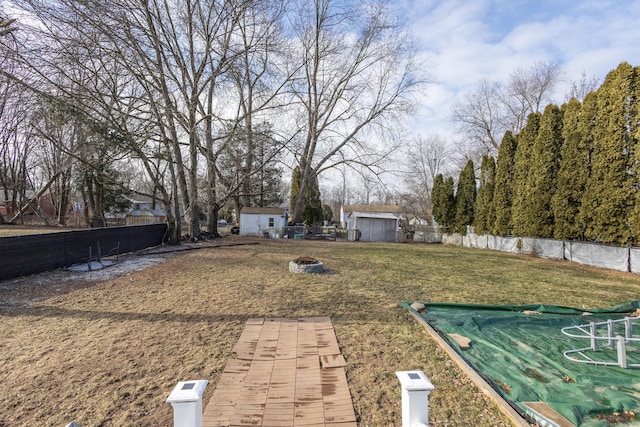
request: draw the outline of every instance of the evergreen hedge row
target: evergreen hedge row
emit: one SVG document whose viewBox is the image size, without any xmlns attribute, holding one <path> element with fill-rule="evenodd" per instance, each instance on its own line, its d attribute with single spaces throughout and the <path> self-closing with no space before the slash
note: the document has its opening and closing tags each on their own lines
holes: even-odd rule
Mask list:
<svg viewBox="0 0 640 427">
<path fill-rule="evenodd" d="M 586 241 L 618 245 L 637 245 L 640 241 L 640 119 L 640 67 L 633 67 L 625 62 L 609 73 L 600 87 L 586 96 L 583 102 L 573 99 L 560 107 L 551 104 L 541 113 L 532 113 L 528 118 L 526 126 L 515 136 L 510 132 L 505 133 L 496 160 L 483 159 L 477 200 L 473 189 L 468 188 L 469 164 L 461 173 L 455 198 L 452 186 L 447 187 L 442 176 L 436 178 L 433 191 L 434 219 L 451 231 L 464 231 L 466 224 L 475 225 L 479 230 L 501 236 L 509 235 Z M 472 196 L 474 200 L 473 209 L 469 212 L 468 204 Z"/>
</svg>

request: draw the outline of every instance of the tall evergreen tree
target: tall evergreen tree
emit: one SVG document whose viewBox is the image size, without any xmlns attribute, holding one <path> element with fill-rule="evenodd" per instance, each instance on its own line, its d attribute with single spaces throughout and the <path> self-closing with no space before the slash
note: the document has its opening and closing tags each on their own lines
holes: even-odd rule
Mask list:
<svg viewBox="0 0 640 427">
<path fill-rule="evenodd" d="M 622 63 L 614 70 L 610 72 L 598 90 L 597 100 L 596 124 L 593 130 L 594 139 L 596 143 L 592 157 L 592 168 L 582 202 L 583 215 L 590 220 L 586 223 L 585 237 L 590 240 L 603 243 L 624 245 L 630 243 L 632 238 L 628 217 L 633 207 L 635 196 L 635 182 L 632 172 L 635 160 L 632 156 L 636 149 L 636 140 L 629 130 L 635 129 L 633 108 L 634 82 L 634 69 L 627 63 Z"/>
<path fill-rule="evenodd" d="M 466 226 L 473 224 L 475 212 L 475 202 L 477 193 L 476 188 L 476 180 L 473 162 L 470 159 L 460 174 L 458 182 L 457 191 L 455 197 L 455 203 L 456 207 L 454 225 L 454 231 L 462 234 L 466 234 Z"/>
<path fill-rule="evenodd" d="M 556 177 L 560 164 L 560 151 L 562 144 L 562 131 L 563 127 L 561 110 L 558 106 L 550 104 L 545 109 L 541 119 L 539 131 L 534 143 L 531 158 L 529 179 L 526 186 L 526 190 L 529 195 L 529 208 L 525 214 L 525 231 L 527 236 L 547 238 L 553 237 L 554 219 L 551 203 L 552 196 L 555 192 Z"/>
<path fill-rule="evenodd" d="M 291 186 L 290 193 L 290 210 L 292 213 L 294 206 L 295 200 L 297 200 L 300 190 L 301 178 L 300 167 L 296 166 L 292 172 Z"/>
<path fill-rule="evenodd" d="M 492 211 L 495 212 L 495 219 L 493 225 L 492 232 L 497 235 L 504 236 L 512 234 L 511 221 L 511 213 L 513 198 L 514 160 L 517 147 L 517 140 L 510 131 L 507 131 L 502 139 L 497 158 L 496 167 L 495 187 L 492 205 Z"/>
<path fill-rule="evenodd" d="M 312 170 L 306 189 L 305 201 L 303 207 L 301 221 L 309 225 L 317 224 L 323 221 L 324 217 L 322 205 L 320 196 L 320 192 L 316 173 Z M 292 209 L 300 191 L 301 175 L 299 165 L 293 171 L 291 185 L 291 196 L 290 201 Z"/>
<path fill-rule="evenodd" d="M 595 120 L 596 92 L 590 92 L 584 100 L 584 107 L 575 97 L 563 106 L 563 129 L 562 133 L 564 142 L 561 148 L 561 160 L 556 179 L 556 189 L 551 201 L 551 206 L 555 220 L 554 229 L 554 238 L 563 240 L 568 239 L 582 239 L 584 235 L 584 227 L 579 215 L 580 207 L 590 170 L 590 160 L 592 148 L 591 128 Z"/>
<path fill-rule="evenodd" d="M 514 163 L 513 200 L 511 215 L 511 226 L 513 234 L 520 236 L 526 235 L 527 231 L 527 214 L 529 209 L 531 209 L 531 200 L 528 191 L 532 173 L 531 168 L 531 158 L 533 150 L 533 146 L 537 137 L 540 126 L 541 117 L 541 113 L 533 113 L 528 116 L 527 123 L 523 130 L 517 136 L 517 146 Z"/>
<path fill-rule="evenodd" d="M 634 149 L 632 154 L 634 159 L 632 172 L 635 182 L 635 188 L 640 189 L 640 106 L 637 105 L 640 101 L 640 66 L 636 66 L 634 69 L 632 91 L 630 99 L 631 109 L 630 111 L 631 119 L 630 137 L 632 137 Z M 640 191 L 636 191 L 634 199 L 634 207 L 629 216 L 629 222 L 633 240 L 637 246 L 640 241 Z"/>
<path fill-rule="evenodd" d="M 309 225 L 320 224 L 324 219 L 324 214 L 321 199 L 321 195 L 316 172 L 312 169 L 309 179 L 306 198 L 302 213 L 302 218 L 303 222 Z"/>
<path fill-rule="evenodd" d="M 485 234 L 490 233 L 495 221 L 495 213 L 493 201 L 495 185 L 496 171 L 496 164 L 493 156 L 485 155 L 482 160 L 480 175 L 480 182 L 476 202 L 475 226 L 477 234 Z"/>
<path fill-rule="evenodd" d="M 435 178 L 432 192 L 433 214 L 434 219 L 445 231 L 449 231 L 450 227 L 452 226 L 455 213 L 454 185 L 453 178 L 449 177 L 445 180 L 442 174 L 438 174 Z"/>
<path fill-rule="evenodd" d="M 444 193 L 446 197 L 446 202 L 448 207 L 446 220 L 447 220 L 448 229 L 451 230 L 454 225 L 456 212 L 455 184 L 453 177 L 450 176 L 445 179 L 444 184 Z"/>
<path fill-rule="evenodd" d="M 444 226 L 443 219 L 445 217 L 444 212 L 444 205 L 442 196 L 444 188 L 444 179 L 442 174 L 438 174 L 434 177 L 434 181 L 432 189 L 432 214 L 434 221 L 438 223 L 439 225 Z"/>
</svg>

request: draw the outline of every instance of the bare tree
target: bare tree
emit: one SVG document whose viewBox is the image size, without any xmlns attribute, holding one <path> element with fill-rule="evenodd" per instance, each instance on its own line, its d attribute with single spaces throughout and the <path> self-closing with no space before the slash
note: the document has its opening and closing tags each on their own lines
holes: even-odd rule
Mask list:
<svg viewBox="0 0 640 427">
<path fill-rule="evenodd" d="M 284 0 L 270 0 L 259 2 L 248 2 L 245 8 L 238 15 L 233 37 L 235 43 L 234 56 L 229 62 L 227 85 L 219 103 L 213 104 L 215 86 L 210 86 L 209 104 L 206 108 L 211 114 L 205 114 L 207 126 L 205 134 L 206 147 L 203 151 L 207 164 L 208 189 L 207 193 L 208 229 L 217 235 L 217 222 L 218 210 L 232 198 L 237 213 L 245 206 L 251 206 L 255 193 L 256 184 L 267 169 L 275 170 L 273 166 L 286 145 L 274 133 L 273 126 L 265 120 L 276 115 L 273 111 L 283 107 L 283 90 L 291 75 L 281 72 L 277 65 L 281 60 L 286 46 L 280 24 L 286 11 Z M 214 116 L 226 111 L 230 113 L 217 120 L 223 127 L 214 135 Z"/>
<path fill-rule="evenodd" d="M 501 89 L 499 83 L 492 83 L 486 80 L 482 80 L 474 91 L 464 95 L 463 99 L 455 102 L 453 108 L 453 114 L 454 118 L 468 137 L 479 145 L 494 150 L 498 149 L 501 138 L 501 134 L 504 133 L 503 105 L 500 98 Z"/>
<path fill-rule="evenodd" d="M 530 113 L 539 112 L 551 101 L 550 97 L 561 80 L 563 72 L 560 62 L 556 60 L 539 60 L 528 68 L 519 68 L 512 72 L 507 85 L 501 93 L 501 101 L 507 112 L 505 116 L 505 128 L 516 134 L 525 126 L 527 117 Z"/>
<path fill-rule="evenodd" d="M 153 195 L 159 194 L 169 218 L 170 234 L 175 242 L 180 238 L 180 212 L 183 207 L 191 236 L 200 237 L 200 207 L 206 205 L 210 230 L 215 228 L 217 212 L 233 194 L 251 195 L 254 181 L 281 150 L 287 147 L 307 174 L 311 169 L 319 173 L 338 164 L 350 165 L 378 175 L 396 143 L 396 131 L 415 101 L 411 96 L 423 87 L 424 79 L 416 76 L 418 69 L 408 35 L 393 19 L 393 15 L 380 5 L 332 0 L 293 3 L 280 0 L 123 0 L 118 2 L 61 0 L 12 0 L 30 15 L 31 29 L 25 33 L 21 61 L 27 71 L 18 75 L 2 70 L 2 75 L 32 91 L 67 121 L 75 120 L 87 139 L 102 153 L 93 157 L 79 149 L 73 153 L 82 166 L 99 170 L 107 153 L 116 153 L 147 171 Z M 237 153 L 237 181 L 218 185 L 228 171 L 221 171 L 223 154 Z M 277 142 L 278 148 L 256 160 L 266 136 Z M 260 133 L 264 123 L 270 124 L 270 136 Z M 301 209 L 302 197 L 295 204 Z"/>
<path fill-rule="evenodd" d="M 138 157 L 163 198 L 168 215 L 174 214 L 170 223 L 175 242 L 180 236 L 180 205 L 184 206 L 189 225 L 189 235 L 196 237 L 200 235 L 198 202 L 200 153 L 205 144 L 203 138 L 213 134 L 212 122 L 222 115 L 206 106 L 221 106 L 210 99 L 218 94 L 214 89 L 220 76 L 224 74 L 236 53 L 233 38 L 239 14 L 244 12 L 249 1 L 163 0 L 106 2 L 94 0 L 79 2 L 68 0 L 45 2 L 38 0 L 22 0 L 31 14 L 38 17 L 50 43 L 62 53 L 72 48 L 81 52 L 88 71 L 95 77 L 80 96 L 75 92 L 74 111 L 123 150 Z M 162 162 L 166 162 L 171 177 L 170 188 L 158 175 Z M 70 84 L 59 86 L 65 88 L 73 86 L 74 80 L 59 63 L 50 62 L 50 66 L 57 65 Z M 40 78 L 47 78 L 46 73 L 40 73 Z"/>
<path fill-rule="evenodd" d="M 5 202 L 6 213 L 10 216 L 16 213 L 27 198 L 27 192 L 29 188 L 30 174 L 32 164 L 30 159 L 32 148 L 26 141 L 25 132 L 29 118 L 29 105 L 25 91 L 20 87 L 7 80 L 0 84 L 0 188 L 2 192 L 0 196 Z"/>
<path fill-rule="evenodd" d="M 0 7 L 0 38 L 8 35 L 16 30 L 16 19 L 8 17 Z"/>
<path fill-rule="evenodd" d="M 560 63 L 555 60 L 541 60 L 526 68 L 519 68 L 511 73 L 508 81 L 504 83 L 497 82 L 481 81 L 476 88 L 454 104 L 453 111 L 454 120 L 459 124 L 460 128 L 474 145 L 484 147 L 484 152 L 496 153 L 503 135 L 507 131 L 517 134 L 526 124 L 526 119 L 530 113 L 540 111 L 550 99 L 562 78 L 563 71 Z"/>
<path fill-rule="evenodd" d="M 25 142 L 24 133 L 29 119 L 29 115 L 32 104 L 27 90 L 21 85 L 10 79 L 0 78 L 0 192 L 0 200 L 4 200 L 5 212 L 11 216 L 17 212 L 26 198 L 29 185 L 30 157 L 31 146 Z M 19 72 L 20 66 L 14 55 L 18 42 L 15 37 L 16 24 L 15 19 L 6 19 L 0 10 L 0 70 L 2 74 Z"/>
<path fill-rule="evenodd" d="M 229 57 L 233 55 L 232 36 L 237 20 L 237 15 L 244 7 L 246 2 L 192 0 L 183 2 L 171 2 L 149 1 L 141 11 L 140 19 L 127 22 L 127 39 L 131 49 L 145 64 L 144 74 L 152 76 L 153 84 L 147 88 L 159 88 L 162 98 L 154 112 L 158 124 L 165 119 L 168 125 L 163 125 L 162 133 L 169 141 L 182 201 L 189 224 L 189 234 L 193 237 L 200 238 L 198 195 L 198 157 L 203 144 L 202 135 L 210 135 L 212 111 L 208 110 L 203 113 L 202 105 L 213 105 L 205 98 L 214 96 L 217 80 L 228 67 Z M 181 141 L 183 135 L 187 142 L 187 160 L 183 159 Z M 152 47 L 151 51 L 146 48 L 147 41 Z"/>
<path fill-rule="evenodd" d="M 405 197 L 405 203 L 411 202 L 415 204 L 412 209 L 415 215 L 422 218 L 429 218 L 431 214 L 431 196 L 436 175 L 443 173 L 447 165 L 451 160 L 451 154 L 448 141 L 443 137 L 436 134 L 425 137 L 419 136 L 408 148 L 406 156 L 407 160 L 407 168 L 405 180 L 410 191 L 413 197 Z"/>
<path fill-rule="evenodd" d="M 31 118 L 29 135 L 36 144 L 39 161 L 40 176 L 49 177 L 57 176 L 49 192 L 51 202 L 55 210 L 56 222 L 61 225 L 67 225 L 67 214 L 72 202 L 72 188 L 75 159 L 75 153 L 84 145 L 78 140 L 82 138 L 81 126 L 76 120 L 64 121 L 45 105 L 40 105 L 35 110 Z"/>
<path fill-rule="evenodd" d="M 297 199 L 293 201 L 293 221 L 300 221 L 311 170 L 319 173 L 337 164 L 353 161 L 352 152 L 359 153 L 362 164 L 371 162 L 363 155 L 380 149 L 371 143 L 377 139 L 374 130 L 389 131 L 399 123 L 400 115 L 409 112 L 413 104 L 411 96 L 422 87 L 424 79 L 418 75 L 414 54 L 407 33 L 394 21 L 392 12 L 378 3 L 362 2 L 356 5 L 349 2 L 330 0 L 299 1 L 293 30 L 297 34 L 298 45 L 293 60 L 302 60 L 303 69 L 293 80 L 291 86 L 300 114 L 298 121 L 305 133 L 294 152 L 301 171 L 301 184 Z M 391 140 L 391 132 L 386 135 Z"/>
<path fill-rule="evenodd" d="M 591 76 L 591 78 L 588 78 L 585 71 L 583 70 L 579 81 L 575 81 L 575 80 L 570 83 L 570 87 L 568 91 L 565 95 L 565 102 L 567 102 L 574 98 L 581 102 L 583 102 L 585 98 L 590 92 L 594 92 L 600 84 L 600 80 L 595 76 Z"/>
</svg>

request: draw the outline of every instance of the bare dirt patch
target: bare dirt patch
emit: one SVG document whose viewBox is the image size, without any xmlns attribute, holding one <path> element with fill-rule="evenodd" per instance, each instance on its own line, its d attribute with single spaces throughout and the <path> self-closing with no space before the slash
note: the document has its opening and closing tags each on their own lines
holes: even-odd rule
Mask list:
<svg viewBox="0 0 640 427">
<path fill-rule="evenodd" d="M 142 270 L 162 262 L 167 259 L 167 255 L 156 254 L 152 255 L 129 255 L 121 256 L 117 261 L 113 259 L 114 264 L 103 268 L 90 271 L 71 271 L 63 269 L 8 280 L 0 282 L 0 294 L 2 298 L 0 302 L 0 309 L 12 307 L 29 307 L 34 303 L 52 296 L 62 294 L 100 282 L 110 280 L 123 275 Z"/>
<path fill-rule="evenodd" d="M 433 426 L 510 426 L 495 406 L 397 304 L 401 301 L 450 301 L 476 303 L 566 303 L 567 287 L 581 288 L 580 299 L 569 303 L 597 306 L 602 288 L 618 289 L 611 303 L 621 302 L 640 292 L 640 279 L 633 275 L 615 275 L 592 269 L 587 272 L 571 265 L 440 246 L 265 240 L 252 244 L 127 257 L 120 265 L 89 273 L 54 272 L 0 283 L 0 426 L 62 426 L 74 421 L 82 426 L 172 426 L 172 409 L 165 401 L 178 380 L 206 379 L 210 382 L 204 395 L 206 405 L 248 317 L 301 317 L 328 316 L 332 319 L 342 354 L 347 360 L 346 370 L 359 426 L 401 426 L 400 388 L 394 371 L 422 369 L 436 387 L 430 398 L 430 419 Z M 289 261 L 303 254 L 321 260 L 332 274 L 299 275 L 288 272 Z M 566 276 L 573 278 L 570 284 L 562 282 Z"/>
</svg>

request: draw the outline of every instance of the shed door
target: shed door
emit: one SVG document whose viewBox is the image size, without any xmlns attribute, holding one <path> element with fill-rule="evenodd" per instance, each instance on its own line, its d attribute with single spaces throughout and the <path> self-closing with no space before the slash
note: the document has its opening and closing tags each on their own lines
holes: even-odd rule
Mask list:
<svg viewBox="0 0 640 427">
<path fill-rule="evenodd" d="M 396 242 L 396 220 L 390 219 L 368 218 L 358 218 L 357 228 L 361 231 L 361 241 L 367 241 Z"/>
</svg>

